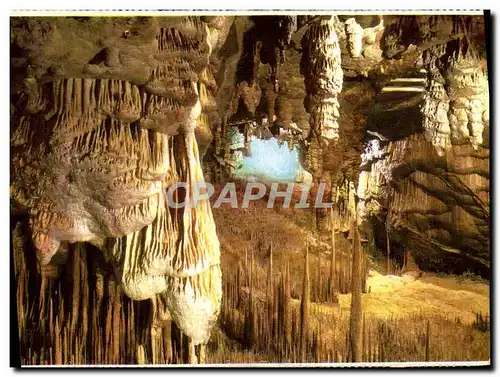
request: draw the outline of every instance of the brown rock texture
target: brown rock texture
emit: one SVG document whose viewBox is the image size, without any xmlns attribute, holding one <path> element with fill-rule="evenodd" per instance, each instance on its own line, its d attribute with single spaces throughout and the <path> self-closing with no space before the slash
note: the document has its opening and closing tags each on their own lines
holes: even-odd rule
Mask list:
<svg viewBox="0 0 500 377">
<path fill-rule="evenodd" d="M 217 116 L 215 100 L 216 83 L 211 72 L 210 56 L 224 41 L 231 19 L 217 17 L 208 23 L 197 17 L 147 18 L 141 17 L 121 18 L 13 18 L 12 23 L 13 44 L 17 53 L 15 71 L 19 75 L 13 95 L 12 148 L 12 169 L 11 196 L 18 210 L 28 213 L 33 242 L 42 265 L 49 264 L 63 242 L 90 242 L 96 245 L 115 263 L 123 290 L 132 298 L 138 300 L 153 298 L 158 294 L 166 294 L 168 308 L 181 329 L 198 344 L 206 341 L 219 309 L 221 297 L 219 246 L 209 204 L 200 200 L 197 207 L 171 211 L 167 204 L 166 190 L 178 181 L 188 184 L 187 196 L 192 197 L 193 185 L 203 182 L 198 145 L 195 134 L 206 144 L 212 139 L 209 125 Z"/>
<path fill-rule="evenodd" d="M 153 300 L 160 323 L 172 319 L 193 345 L 206 343 L 219 312 L 222 294 L 219 241 L 209 202 L 203 199 L 193 208 L 171 208 L 168 199 L 180 202 L 193 197 L 195 185 L 204 183 L 207 176 L 218 184 L 232 177 L 236 151 L 239 159 L 247 153 L 250 137 L 274 138 L 300 148 L 304 168 L 300 180 L 326 181 L 334 210 L 318 212 L 318 223 L 332 224 L 335 232 L 349 232 L 354 219 L 358 219 L 360 242 L 368 241 L 383 251 L 389 243 L 392 254 L 410 252 L 421 269 L 457 272 L 474 271 L 488 277 L 490 265 L 490 153 L 489 94 L 484 17 L 473 15 L 332 15 L 309 16 L 299 15 L 260 16 L 80 17 L 11 17 L 11 213 L 23 219 L 23 227 L 15 228 L 17 250 L 24 250 L 33 244 L 43 276 L 52 280 L 67 259 L 69 244 L 77 243 L 80 254 L 86 241 L 98 248 L 125 294 L 134 300 Z M 243 135 L 242 145 L 232 148 L 234 133 Z M 180 182 L 188 186 L 169 191 Z"/>
</svg>

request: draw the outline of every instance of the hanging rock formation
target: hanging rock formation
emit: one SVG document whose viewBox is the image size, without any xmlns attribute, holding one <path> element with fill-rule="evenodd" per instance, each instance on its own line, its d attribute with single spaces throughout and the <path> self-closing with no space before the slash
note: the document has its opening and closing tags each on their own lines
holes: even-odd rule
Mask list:
<svg viewBox="0 0 500 377">
<path fill-rule="evenodd" d="M 99 247 L 115 264 L 123 290 L 133 299 L 142 300 L 165 294 L 168 309 L 181 330 L 197 344 L 206 342 L 219 310 L 221 298 L 221 279 L 219 245 L 208 201 L 200 200 L 195 208 L 171 209 L 167 203 L 167 189 L 177 182 L 185 182 L 188 188 L 184 196 L 192 198 L 195 184 L 203 182 L 197 137 L 202 129 L 211 141 L 210 124 L 216 121 L 215 82 L 209 65 L 211 54 L 223 44 L 232 19 L 217 17 L 208 24 L 197 17 L 164 18 L 14 19 L 12 26 L 16 58 L 15 73 L 26 76 L 13 93 L 14 110 L 12 127 L 12 168 L 11 197 L 17 211 L 28 213 L 33 242 L 42 265 L 49 264 L 64 242 L 89 242 Z M 180 188 L 176 195 L 182 203 Z M 199 139 L 206 140 L 207 136 L 202 134 Z"/>
<path fill-rule="evenodd" d="M 435 66 L 437 57 L 440 55 L 432 50 L 426 54 L 432 56 L 427 66 L 429 73 L 429 83 L 426 94 L 424 96 L 424 105 L 422 109 L 423 115 L 424 138 L 434 146 L 439 156 L 443 156 L 445 152 L 451 148 L 451 131 L 448 118 L 449 102 L 449 98 L 444 86 L 445 82 L 437 67 Z M 439 51 L 445 46 L 439 46 Z"/>
<path fill-rule="evenodd" d="M 350 18 L 345 21 L 345 25 L 347 40 L 347 46 L 349 53 L 352 58 L 356 58 L 360 56 L 362 51 L 363 43 L 363 28 L 356 22 L 355 18 Z"/>
<path fill-rule="evenodd" d="M 307 95 L 304 101 L 304 108 L 311 114 L 310 121 L 310 133 L 307 140 L 309 144 L 307 150 L 306 167 L 314 173 L 322 171 L 322 149 L 331 142 L 335 143 L 339 138 L 339 126 L 337 122 L 339 115 L 339 103 L 337 97 L 342 88 L 343 72 L 341 66 L 341 54 L 335 26 L 338 21 L 333 15 L 329 20 L 322 19 L 313 23 L 307 31 L 302 40 L 303 53 L 301 63 L 301 72 L 304 76 Z"/>
</svg>

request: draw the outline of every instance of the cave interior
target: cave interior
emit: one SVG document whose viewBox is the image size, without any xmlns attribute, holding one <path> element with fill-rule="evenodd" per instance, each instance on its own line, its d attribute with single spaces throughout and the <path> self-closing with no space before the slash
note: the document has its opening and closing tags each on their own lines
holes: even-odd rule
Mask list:
<svg viewBox="0 0 500 377">
<path fill-rule="evenodd" d="M 352 294 L 351 314 L 356 308 L 355 290 L 363 297 L 371 292 L 368 282 L 371 269 L 393 276 L 411 273 L 477 277 L 488 283 L 490 272 L 489 95 L 486 17 L 482 14 L 390 14 L 257 15 L 74 17 L 11 17 L 10 24 L 10 182 L 11 266 L 22 364 L 152 364 L 256 361 L 264 348 L 278 361 L 384 361 L 405 357 L 403 345 L 395 352 L 381 346 L 360 350 L 326 340 L 327 334 L 306 324 L 309 305 L 302 304 L 297 316 L 287 309 L 296 300 L 342 305 L 342 295 Z M 334 204 L 332 208 L 282 209 L 280 199 L 268 209 L 265 196 L 247 209 L 213 205 L 215 199 L 201 201 L 193 208 L 170 208 L 166 190 L 178 183 L 211 182 L 217 195 L 232 183 L 240 201 L 246 182 L 312 184 L 311 198 L 320 182 L 325 184 L 324 199 Z M 418 342 L 422 361 L 448 357 L 431 341 Z M 255 356 L 238 350 L 240 360 L 220 355 L 223 343 L 227 354 L 238 348 L 255 350 Z M 179 200 L 192 194 L 189 187 L 176 193 Z M 426 337 L 434 333 L 424 319 L 422 327 Z M 338 344 L 342 347 L 330 352 L 327 344 Z M 298 202 L 300 193 L 293 191 L 292 203 Z M 268 315 L 256 314 L 261 306 Z M 350 338 L 360 335 L 351 329 Z"/>
</svg>

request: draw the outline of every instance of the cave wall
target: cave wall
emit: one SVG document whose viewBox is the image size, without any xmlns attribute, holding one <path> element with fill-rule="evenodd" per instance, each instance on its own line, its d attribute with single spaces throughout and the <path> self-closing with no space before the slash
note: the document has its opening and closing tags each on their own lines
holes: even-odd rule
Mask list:
<svg viewBox="0 0 500 377">
<path fill-rule="evenodd" d="M 374 108 L 368 117 L 366 140 L 359 186 L 362 216 L 382 247 L 386 244 L 383 228 L 387 228 L 392 242 L 398 247 L 410 250 L 423 268 L 458 273 L 473 271 L 487 277 L 489 269 L 490 214 L 489 209 L 489 97 L 484 38 L 484 26 L 479 18 L 448 17 L 438 20 L 434 18 L 400 21 L 400 28 L 417 28 L 419 38 L 397 44 L 400 50 L 408 49 L 408 43 L 426 47 L 417 61 L 418 75 L 415 71 L 385 85 L 385 89 L 404 86 L 414 91 L 401 92 L 384 89 L 375 98 Z M 448 39 L 443 35 L 446 30 L 450 33 Z"/>
</svg>

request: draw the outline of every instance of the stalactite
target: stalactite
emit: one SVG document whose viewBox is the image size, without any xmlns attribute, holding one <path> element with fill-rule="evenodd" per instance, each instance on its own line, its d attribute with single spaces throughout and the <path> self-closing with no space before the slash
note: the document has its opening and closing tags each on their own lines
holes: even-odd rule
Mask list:
<svg viewBox="0 0 500 377">
<path fill-rule="evenodd" d="M 463 66 L 467 67 L 471 64 L 472 57 L 464 57 L 452 61 L 452 72 L 448 77 L 449 86 L 448 93 L 452 96 L 454 100 L 451 104 L 450 121 L 454 138 L 458 141 L 469 141 L 476 151 L 483 142 L 483 132 L 485 127 L 489 122 L 489 115 L 488 117 L 489 106 L 487 76 L 485 72 L 481 67 L 477 66 L 473 68 L 464 69 Z M 463 93 L 469 93 L 463 97 Z"/>
<path fill-rule="evenodd" d="M 431 73 L 432 77 L 425 97 L 425 103 L 422 109 L 422 113 L 424 118 L 423 122 L 423 126 L 425 130 L 424 134 L 427 141 L 432 143 L 436 150 L 439 156 L 443 156 L 447 150 L 451 149 L 451 141 L 450 139 L 451 131 L 447 114 L 449 109 L 449 98 L 443 84 L 444 80 L 436 68 L 432 68 Z"/>
<path fill-rule="evenodd" d="M 12 146 L 25 146 L 27 159 L 16 158 L 19 164 L 29 164 L 18 176 L 13 195 L 31 208 L 30 229 L 41 265 L 48 265 L 61 247 L 61 242 L 89 241 L 99 247 L 115 266 L 124 292 L 137 301 L 161 295 L 172 317 L 194 345 L 206 342 L 217 317 L 221 300 L 221 278 L 219 245 L 209 203 L 201 200 L 196 207 L 170 211 L 165 193 L 169 186 L 179 181 L 186 182 L 190 187 L 189 197 L 193 197 L 196 184 L 203 183 L 199 152 L 194 133 L 197 127 L 206 127 L 214 116 L 216 81 L 209 67 L 209 57 L 218 40 L 211 37 L 211 31 L 197 16 L 179 19 L 174 27 L 159 27 L 156 36 L 156 62 L 151 68 L 148 81 L 141 85 L 120 79 L 96 76 L 91 78 L 63 77 L 42 84 L 30 76 L 26 81 L 25 95 L 20 96 L 19 109 L 27 109 L 27 114 L 16 119 L 13 129 Z M 106 362 L 118 362 L 121 357 L 119 350 L 125 340 L 117 329 L 124 312 L 117 305 L 120 300 L 118 291 L 113 294 L 115 305 L 110 312 L 105 341 L 112 351 Z M 83 270 L 75 258 L 71 330 L 87 319 L 78 316 L 89 290 L 80 286 L 79 277 Z M 127 58 L 116 48 L 107 48 L 106 65 L 116 70 Z M 104 283 L 98 279 L 95 306 L 99 309 L 103 301 Z M 156 347 L 151 356 L 146 348 L 138 348 L 138 360 L 160 355 L 160 350 Z M 38 166 L 32 162 L 33 157 L 46 158 L 46 166 Z M 35 184 L 22 188 L 36 174 L 40 175 Z M 75 339 L 64 337 L 64 328 L 60 328 L 61 342 Z M 100 341 L 97 333 L 91 336 L 96 345 Z M 62 355 L 57 361 L 66 361 L 67 355 Z M 79 291 L 84 297 L 84 301 L 77 299 Z M 42 200 L 22 199 L 41 196 Z M 40 143 L 40 133 L 44 133 L 44 142 Z M 102 360 L 104 355 L 95 355 Z"/>
<path fill-rule="evenodd" d="M 130 123 L 140 118 L 142 107 L 138 87 L 126 81 L 99 79 L 68 78 L 54 81 L 50 84 L 52 88 L 53 98 L 50 102 L 53 106 L 44 117 L 48 120 L 54 119 L 54 123 L 52 140 L 60 142 L 88 132 L 99 126 L 101 121 L 107 117 L 113 117 Z"/>
<path fill-rule="evenodd" d="M 350 18 L 345 21 L 345 31 L 347 38 L 347 46 L 349 53 L 351 57 L 356 58 L 360 56 L 362 51 L 363 43 L 363 28 L 356 22 L 355 18 Z"/>
<path fill-rule="evenodd" d="M 339 115 L 339 105 L 337 97 L 342 88 L 343 74 L 341 66 L 341 54 L 335 27 L 335 21 L 333 17 L 329 20 L 320 20 L 312 24 L 307 31 L 302 40 L 303 52 L 301 62 L 301 72 L 305 77 L 305 85 L 307 94 L 304 103 L 307 112 L 311 114 L 310 121 L 311 131 L 307 139 L 308 143 L 306 151 L 306 168 L 314 174 L 320 174 L 322 170 L 322 149 L 331 142 L 337 143 L 339 136 L 339 126 L 337 122 Z"/>
<path fill-rule="evenodd" d="M 106 33 L 111 30 L 117 46 L 106 48 L 102 70 L 80 75 L 73 61 L 68 64 L 66 56 L 75 58 L 71 51 L 51 62 L 52 45 L 45 50 L 43 59 L 23 47 L 26 61 L 36 60 L 44 80 L 37 80 L 30 68 L 12 114 L 13 180 L 10 197 L 30 218 L 30 229 L 43 274 L 40 298 L 34 300 L 27 287 L 28 273 L 17 268 L 20 332 L 26 332 L 23 347 L 29 343 L 34 322 L 47 333 L 52 343 L 28 348 L 24 359 L 32 363 L 59 363 L 178 362 L 204 362 L 205 343 L 216 320 L 221 302 L 222 289 L 219 246 L 209 205 L 204 201 L 195 208 L 169 209 L 165 192 L 177 182 L 202 183 L 203 177 L 194 133 L 210 137 L 210 129 L 226 133 L 226 120 L 218 120 L 215 107 L 216 75 L 231 73 L 215 71 L 223 52 L 209 60 L 231 28 L 223 29 L 220 18 L 190 16 L 155 21 L 150 40 L 128 24 L 125 31 L 113 29 L 123 22 L 112 20 L 99 35 L 99 46 L 111 43 Z M 466 197 L 472 199 L 463 206 L 477 210 L 485 205 L 471 193 L 465 194 L 458 181 L 470 187 L 487 188 L 489 173 L 486 146 L 481 138 L 489 122 L 486 72 L 473 67 L 480 59 L 464 59 L 460 51 L 448 62 L 439 62 L 439 74 L 430 76 L 425 125 L 430 143 L 424 143 L 421 133 L 389 142 L 387 148 L 373 149 L 357 188 L 349 178 L 334 186 L 335 218 L 339 220 L 332 228 L 332 253 L 330 263 L 330 293 L 351 291 L 348 286 L 358 278 L 356 262 L 334 245 L 344 240 L 336 235 L 347 230 L 354 216 L 380 216 L 384 198 L 391 197 L 391 212 L 387 217 L 396 241 L 399 229 L 415 212 L 459 225 L 471 223 L 471 233 L 475 232 L 474 215 L 460 207 Z M 237 339 L 244 339 L 243 323 L 248 322 L 253 351 L 278 351 L 286 361 L 347 360 L 343 334 L 337 336 L 342 347 L 325 350 L 324 322 L 304 332 L 304 316 L 291 299 L 291 278 L 288 264 L 278 279 L 272 278 L 277 269 L 271 250 L 265 306 L 258 295 L 264 286 L 258 282 L 254 259 L 244 275 L 224 282 L 225 305 L 221 323 L 229 322 Z M 325 146 L 338 143 L 339 135 L 337 96 L 343 86 L 338 39 L 346 25 L 349 52 L 359 56 L 366 44 L 380 37 L 380 26 L 359 31 L 360 26 L 316 18 L 304 38 L 303 68 L 308 96 L 305 104 L 310 115 L 311 129 L 306 149 L 307 161 L 317 180 L 321 175 Z M 52 283 L 47 275 L 68 242 L 76 242 L 71 284 L 56 283 L 58 301 L 50 297 Z M 372 350 L 369 320 L 363 316 L 362 334 L 369 336 L 361 351 L 362 359 L 389 360 L 391 349 L 385 342 L 391 327 L 381 328 Z M 89 272 L 86 253 L 93 249 L 84 240 L 99 248 L 116 272 L 116 282 L 103 272 Z M 279 47 L 289 44 L 297 21 L 295 16 L 283 16 L 280 21 Z M 167 322 L 155 335 L 148 321 L 149 298 L 158 303 L 154 318 Z M 247 108 L 258 107 L 252 94 L 260 85 L 240 88 Z M 320 252 L 313 296 L 318 300 L 323 297 Z M 419 38 L 434 44 L 435 18 L 427 29 L 422 25 Z M 275 91 L 269 91 L 269 120 L 274 121 Z M 442 155 L 447 150 L 450 132 L 452 149 L 445 159 L 435 159 L 434 145 Z M 472 27 L 452 24 L 456 33 L 469 34 Z M 429 359 L 430 328 L 428 324 L 424 358 Z M 42 314 L 33 316 L 32 302 L 42 304 Z M 449 133 L 445 122 L 446 102 L 450 100 Z M 455 179 L 448 173 L 457 166 L 460 159 L 460 171 Z M 488 191 L 480 189 L 476 196 L 486 202 Z M 430 171 L 407 172 L 409 164 Z M 445 172 L 428 168 L 436 160 Z M 48 33 L 42 29 L 36 42 L 45 40 Z M 217 154 L 225 145 L 221 137 L 216 144 Z M 357 193 L 362 201 L 356 209 L 353 198 Z M 133 56 L 143 54 L 135 59 L 124 49 L 124 39 Z M 467 141 L 477 150 L 471 158 Z M 249 295 L 243 281 L 250 278 Z M 359 235 L 353 239 L 355 256 Z M 87 39 L 86 31 L 79 34 L 79 40 Z M 247 311 L 251 313 L 248 321 L 241 319 Z M 407 338 L 401 338 L 400 346 L 407 346 Z M 155 336 L 163 336 L 163 343 L 154 341 Z M 127 67 L 134 59 L 141 64 Z M 73 34 L 74 28 L 59 28 Z M 45 73 L 45 58 L 51 66 Z M 129 301 L 127 295 L 144 303 Z M 236 27 L 236 39 L 242 37 Z M 318 306 L 311 306 L 314 316 Z"/>
</svg>

